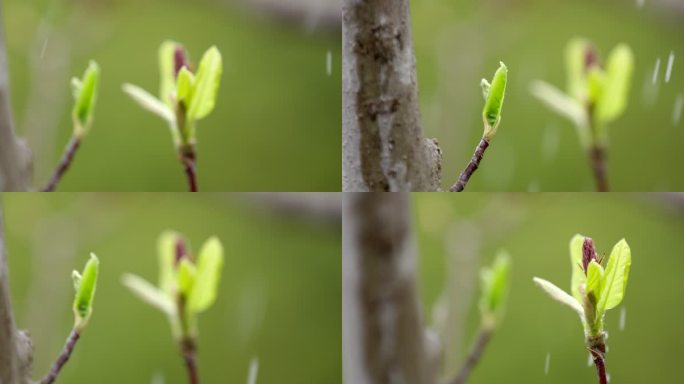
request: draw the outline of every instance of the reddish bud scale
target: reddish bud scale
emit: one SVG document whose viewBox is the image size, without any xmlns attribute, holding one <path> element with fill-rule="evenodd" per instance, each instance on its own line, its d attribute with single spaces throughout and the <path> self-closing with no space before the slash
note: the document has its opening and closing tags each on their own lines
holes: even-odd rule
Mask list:
<svg viewBox="0 0 684 384">
<path fill-rule="evenodd" d="M 598 262 L 597 255 L 594 244 L 593 239 L 586 237 L 584 240 L 582 250 L 582 266 L 585 273 L 586 274 L 588 270 L 589 263 L 593 260 Z"/>
<path fill-rule="evenodd" d="M 177 267 L 182 259 L 185 258 L 189 258 L 186 245 L 183 239 L 179 237 L 176 241 L 175 248 L 175 254 L 174 265 Z"/>
<path fill-rule="evenodd" d="M 182 68 L 185 67 L 189 68 L 189 65 L 186 52 L 182 45 L 178 44 L 174 52 L 174 75 L 177 80 L 177 78 L 179 73 Z"/>
</svg>

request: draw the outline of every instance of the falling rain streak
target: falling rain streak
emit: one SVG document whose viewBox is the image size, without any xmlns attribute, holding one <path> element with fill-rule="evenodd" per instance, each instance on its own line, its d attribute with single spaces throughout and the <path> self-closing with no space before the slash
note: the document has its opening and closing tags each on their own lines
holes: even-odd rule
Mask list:
<svg viewBox="0 0 684 384">
<path fill-rule="evenodd" d="M 247 383 L 250 384 L 256 384 L 257 380 L 257 376 L 259 367 L 259 362 L 257 358 L 253 358 L 250 363 L 250 364 Z"/>
<path fill-rule="evenodd" d="M 680 93 L 681 94 L 678 94 L 676 99 L 675 102 L 673 113 L 673 125 L 677 126 L 681 120 L 682 115 L 682 111 L 684 107 L 684 94 Z"/>
<path fill-rule="evenodd" d="M 660 66 L 660 59 L 659 57 L 656 61 L 656 62 L 653 74 L 652 81 L 653 84 L 656 84 L 659 72 Z"/>
<path fill-rule="evenodd" d="M 622 307 L 620 312 L 619 323 L 619 327 L 620 331 L 624 331 L 626 322 L 626 307 Z"/>
<path fill-rule="evenodd" d="M 327 76 L 331 76 L 332 72 L 332 53 L 329 49 L 326 54 L 326 72 Z"/>
<path fill-rule="evenodd" d="M 545 375 L 548 375 L 550 366 L 550 353 L 547 353 L 546 355 L 545 362 L 545 366 L 544 371 Z"/>
<path fill-rule="evenodd" d="M 645 0 L 636 0 L 636 3 L 639 8 L 643 8 L 644 4 L 645 4 Z"/>
<path fill-rule="evenodd" d="M 674 51 L 671 51 L 668 58 L 668 62 L 665 77 L 665 83 L 669 83 L 671 77 L 672 69 L 674 61 Z"/>
</svg>

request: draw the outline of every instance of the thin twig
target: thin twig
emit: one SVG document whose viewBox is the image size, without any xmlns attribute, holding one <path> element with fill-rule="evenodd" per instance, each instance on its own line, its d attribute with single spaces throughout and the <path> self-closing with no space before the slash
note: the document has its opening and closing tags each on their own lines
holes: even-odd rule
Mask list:
<svg viewBox="0 0 684 384">
<path fill-rule="evenodd" d="M 482 138 L 479 143 L 469 163 L 460 176 L 457 182 L 450 188 L 450 192 L 462 192 L 469 180 L 473 173 L 477 170 L 482 159 L 485 151 L 489 147 L 489 142 L 484 138 Z"/>
<path fill-rule="evenodd" d="M 184 338 L 181 342 L 181 351 L 186 367 L 188 374 L 188 379 L 190 384 L 199 384 L 199 378 L 196 355 L 196 346 L 193 340 L 189 338 Z"/>
<path fill-rule="evenodd" d="M 596 337 L 590 338 L 587 340 L 588 344 L 587 350 L 588 349 L 593 359 L 593 361 L 596 367 L 599 383 L 600 384 L 608 384 L 606 369 L 605 364 L 605 358 L 606 348 L 604 334 Z"/>
<path fill-rule="evenodd" d="M 485 349 L 491 338 L 493 330 L 484 328 L 479 331 L 479 332 L 476 340 L 466 360 L 455 378 L 447 383 L 450 384 L 462 384 L 466 382 L 472 371 L 479 361 Z"/>
<path fill-rule="evenodd" d="M 187 177 L 189 189 L 190 192 L 197 192 L 198 190 L 196 174 L 196 153 L 194 149 L 194 146 L 190 144 L 182 147 L 179 150 L 179 157 L 182 164 Z"/>
<path fill-rule="evenodd" d="M 589 151 L 589 155 L 596 182 L 597 191 L 602 192 L 608 192 L 609 190 L 606 169 L 606 152 L 604 147 L 598 146 L 593 146 Z"/>
<path fill-rule="evenodd" d="M 64 175 L 70 166 L 77 151 L 80 145 L 80 139 L 74 136 L 72 136 L 65 149 L 64 153 L 60 162 L 54 172 L 51 179 L 47 185 L 42 189 L 42 192 L 53 192 Z"/>
<path fill-rule="evenodd" d="M 53 365 L 48 375 L 43 378 L 40 383 L 43 384 L 50 384 L 54 383 L 61 370 L 66 363 L 69 359 L 80 336 L 79 332 L 76 330 L 72 330 L 70 334 L 60 355 L 57 360 Z"/>
</svg>

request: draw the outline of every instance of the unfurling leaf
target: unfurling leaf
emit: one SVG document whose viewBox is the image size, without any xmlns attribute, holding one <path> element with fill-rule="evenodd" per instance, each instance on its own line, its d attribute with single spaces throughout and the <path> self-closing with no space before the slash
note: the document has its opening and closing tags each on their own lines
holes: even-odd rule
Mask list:
<svg viewBox="0 0 684 384">
<path fill-rule="evenodd" d="M 510 266 L 510 256 L 505 252 L 501 251 L 497 256 L 491 268 L 483 268 L 481 274 L 482 290 L 480 302 L 480 308 L 485 326 L 494 326 L 497 319 L 503 311 L 505 300 L 507 296 Z"/>
<path fill-rule="evenodd" d="M 130 274 L 124 274 L 122 278 L 122 283 L 132 291 L 138 297 L 145 302 L 169 315 L 175 313 L 175 304 L 167 294 L 140 277 Z"/>
<path fill-rule="evenodd" d="M 200 62 L 198 71 L 195 78 L 195 85 L 187 115 L 189 121 L 199 120 L 207 116 L 214 109 L 220 83 L 222 71 L 222 58 L 218 49 L 214 45 L 204 53 Z"/>
<path fill-rule="evenodd" d="M 172 294 L 175 284 L 175 256 L 178 242 L 183 241 L 181 235 L 173 231 L 167 230 L 160 235 L 158 241 L 157 248 L 159 260 L 159 285 L 160 289 L 168 294 Z"/>
<path fill-rule="evenodd" d="M 578 301 L 573 297 L 567 293 L 550 282 L 540 278 L 534 276 L 533 281 L 552 298 L 557 301 L 568 306 L 577 312 L 580 316 L 580 317 L 584 318 L 584 311 L 582 307 Z"/>
<path fill-rule="evenodd" d="M 623 239 L 616 244 L 611 252 L 605 272 L 605 285 L 602 294 L 598 303 L 598 310 L 602 312 L 613 308 L 620 304 L 624 296 L 631 264 L 631 251 L 626 241 Z"/>
<path fill-rule="evenodd" d="M 186 297 L 192 292 L 196 279 L 197 271 L 195 267 L 192 263 L 188 258 L 182 258 L 178 266 L 178 287 L 181 294 Z"/>
<path fill-rule="evenodd" d="M 100 69 L 95 61 L 90 61 L 89 65 L 84 74 L 82 79 L 72 78 L 72 90 L 74 98 L 74 104 L 72 112 L 72 118 L 74 126 L 74 135 L 79 138 L 86 134 L 90 128 L 93 120 L 95 107 L 97 97 Z"/>
<path fill-rule="evenodd" d="M 502 62 L 500 62 L 500 66 L 495 73 L 491 85 L 488 89 L 487 97 L 483 111 L 483 120 L 485 124 L 484 138 L 490 140 L 495 134 L 501 118 L 501 113 L 504 100 L 508 71 L 506 65 Z"/>
<path fill-rule="evenodd" d="M 199 313 L 207 309 L 212 305 L 216 298 L 223 265 L 223 248 L 221 243 L 216 237 L 212 237 L 204 243 L 199 254 L 195 283 L 189 298 L 188 306 L 191 311 Z"/>
<path fill-rule="evenodd" d="M 127 83 L 122 86 L 122 90 L 126 93 L 144 109 L 160 117 L 169 123 L 175 123 L 175 117 L 173 113 L 169 108 L 169 107 L 145 90 L 137 86 Z"/>
<path fill-rule="evenodd" d="M 579 289 L 580 285 L 585 283 L 587 278 L 582 268 L 583 244 L 586 237 L 576 233 L 571 240 L 569 246 L 572 272 L 571 285 L 571 293 L 579 303 L 583 300 Z"/>
<path fill-rule="evenodd" d="M 568 43 L 565 50 L 565 57 L 567 84 L 567 91 L 570 97 L 577 101 L 581 104 L 587 97 L 586 73 L 587 61 L 587 56 L 592 48 L 590 44 L 587 40 L 580 38 L 573 38 Z"/>
<path fill-rule="evenodd" d="M 74 328 L 80 331 L 87 325 L 92 312 L 92 304 L 96 289 L 99 266 L 99 260 L 92 252 L 90 258 L 84 268 L 82 275 L 72 273 L 72 277 L 75 277 L 74 281 L 77 286 L 73 307 L 75 318 Z"/>
<path fill-rule="evenodd" d="M 594 260 L 589 262 L 586 284 L 586 293 L 591 294 L 598 298 L 601 294 L 603 288 L 604 282 L 604 272 L 603 267 Z"/>
<path fill-rule="evenodd" d="M 597 104 L 597 114 L 599 119 L 604 122 L 610 122 L 618 118 L 623 113 L 626 108 L 630 87 L 634 64 L 634 57 L 630 48 L 625 44 L 620 44 L 614 48 L 610 55 L 606 64 L 605 77 L 602 96 Z"/>
<path fill-rule="evenodd" d="M 178 102 L 183 104 L 186 108 L 190 103 L 192 99 L 193 90 L 195 81 L 195 77 L 186 67 L 182 67 L 180 70 L 178 75 L 176 93 Z"/>
<path fill-rule="evenodd" d="M 167 40 L 162 43 L 159 49 L 158 53 L 160 77 L 160 84 L 159 97 L 168 108 L 173 108 L 174 103 L 173 98 L 173 94 L 175 90 L 175 70 L 174 57 L 176 49 L 180 44 L 173 41 Z"/>
<path fill-rule="evenodd" d="M 491 88 L 491 84 L 485 79 L 483 77 L 480 84 L 482 89 L 483 95 L 484 100 L 486 101 L 488 97 L 490 88 Z"/>
</svg>

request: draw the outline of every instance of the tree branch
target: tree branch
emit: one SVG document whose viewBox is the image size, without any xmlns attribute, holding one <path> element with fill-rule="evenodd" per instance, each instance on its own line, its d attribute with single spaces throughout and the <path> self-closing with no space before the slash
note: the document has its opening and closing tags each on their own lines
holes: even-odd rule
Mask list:
<svg viewBox="0 0 684 384">
<path fill-rule="evenodd" d="M 11 111 L 8 68 L 8 63 L 4 32 L 4 14 L 3 10 L 4 6 L 2 0 L 0 0 L 0 191 L 25 191 L 30 188 L 32 175 L 32 166 L 30 150 L 24 141 L 19 139 L 16 135 Z"/>
<path fill-rule="evenodd" d="M 418 101 L 418 91 L 415 60 L 410 25 L 409 0 L 344 0 L 342 9 L 343 29 L 343 191 L 435 191 L 440 189 L 441 167 L 441 152 L 435 140 L 427 140 L 423 138 Z"/>
<path fill-rule="evenodd" d="M 9 288 L 7 260 L 7 255 L 4 243 L 4 234 L 2 222 L 2 209 L 0 206 L 0 383 L 5 384 L 26 384 L 31 383 L 30 377 L 31 373 L 32 353 L 32 349 L 30 341 L 27 334 L 16 330 L 11 303 Z"/>
<path fill-rule="evenodd" d="M 53 365 L 49 373 L 41 380 L 40 384 L 50 384 L 54 383 L 57 378 L 63 367 L 68 361 L 74 349 L 76 344 L 80 337 L 80 335 L 78 331 L 74 329 L 71 332 L 67 340 L 63 349 L 55 363 Z"/>
<path fill-rule="evenodd" d="M 431 384 L 435 382 L 436 370 L 430 368 L 422 316 L 415 280 L 415 266 L 416 252 L 410 222 L 408 194 L 361 193 L 363 194 L 344 194 L 343 205 L 343 367 L 345 383 L 354 384 L 396 383 Z"/>
<path fill-rule="evenodd" d="M 450 384 L 465 384 L 470 375 L 482 356 L 483 353 L 492 336 L 492 329 L 481 329 L 478 333 L 475 343 L 472 348 L 458 374 L 454 379 L 448 382 Z"/>
<path fill-rule="evenodd" d="M 42 190 L 42 192 L 54 192 L 57 186 L 66 172 L 69 168 L 78 149 L 80 145 L 80 139 L 76 137 L 72 137 L 68 143 L 65 149 L 62 157 L 50 180 L 46 186 Z"/>
<path fill-rule="evenodd" d="M 461 173 L 459 178 L 455 184 L 450 188 L 450 192 L 462 192 L 467 184 L 470 178 L 476 170 L 477 170 L 485 152 L 489 145 L 489 143 L 486 138 L 482 138 L 479 143 L 473 155 L 465 169 Z"/>
</svg>

